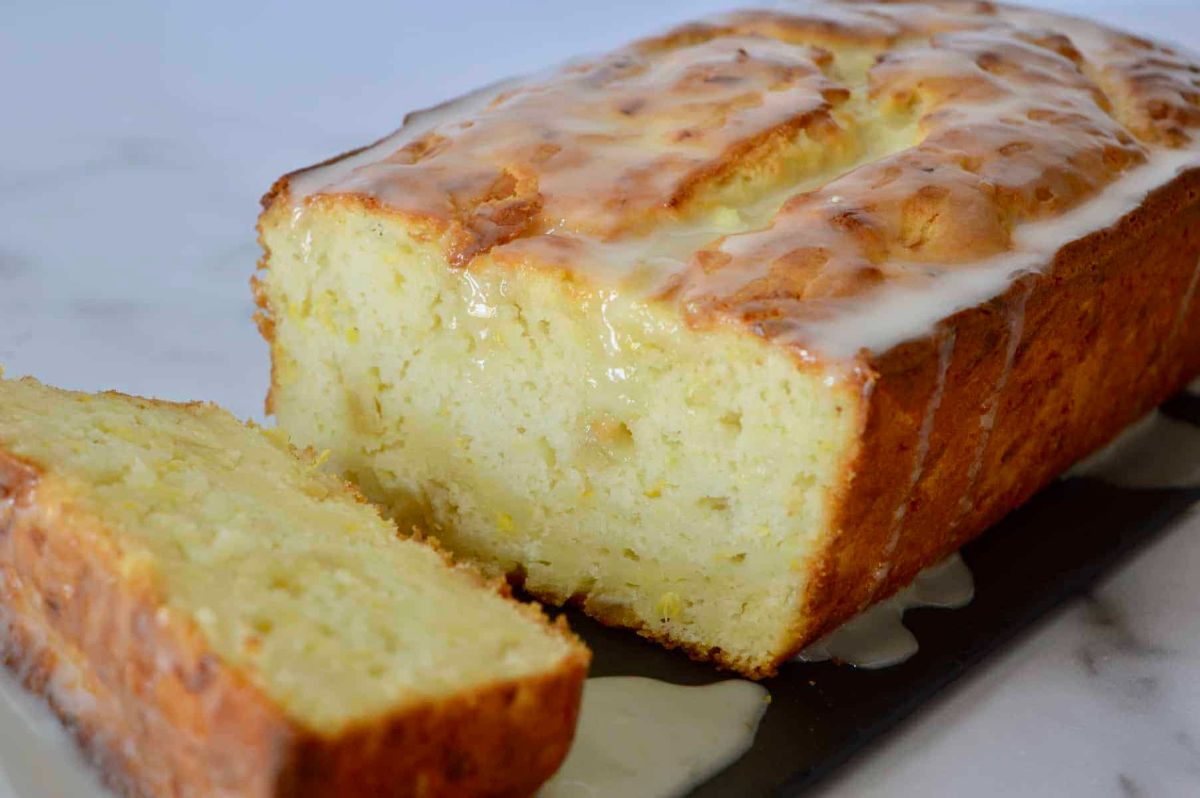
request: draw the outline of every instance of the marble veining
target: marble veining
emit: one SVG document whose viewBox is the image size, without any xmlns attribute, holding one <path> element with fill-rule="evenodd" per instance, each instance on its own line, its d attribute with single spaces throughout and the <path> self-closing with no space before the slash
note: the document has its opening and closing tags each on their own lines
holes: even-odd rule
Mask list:
<svg viewBox="0 0 1200 798">
<path fill-rule="evenodd" d="M 30 259 L 20 252 L 13 251 L 0 247 L 0 279 L 5 280 L 16 278 L 27 273 L 33 267 Z"/>
<path fill-rule="evenodd" d="M 1090 626 L 1091 635 L 1078 646 L 1076 653 L 1082 670 L 1089 678 L 1109 684 L 1108 694 L 1111 700 L 1123 703 L 1132 711 L 1148 708 L 1159 696 L 1160 679 L 1154 672 L 1160 664 L 1173 653 L 1170 648 L 1143 638 L 1122 614 L 1119 607 L 1100 595 L 1091 592 L 1083 598 L 1084 622 Z M 1133 676 L 1119 666 L 1122 659 L 1138 663 L 1138 672 Z"/>
<path fill-rule="evenodd" d="M 90 390 L 110 388 L 171 398 L 217 400 L 241 416 L 261 419 L 269 365 L 265 348 L 251 324 L 247 281 L 257 254 L 253 224 L 261 194 L 278 174 L 394 129 L 398 109 L 420 108 L 506 75 L 522 74 L 583 52 L 601 51 L 668 24 L 730 7 L 723 1 L 582 4 L 560 14 L 533 0 L 499 4 L 383 4 L 351 14 L 327 15 L 327 4 L 297 2 L 284 14 L 222 0 L 192 5 L 139 2 L 74 7 L 69 15 L 50 4 L 21 0 L 5 4 L 0 32 L 0 73 L 7 77 L 0 140 L 0 361 L 10 375 L 33 374 L 55 384 Z M 1194 512 L 1080 600 L 1057 612 L 828 782 L 818 796 L 1195 796 L 1200 790 L 1200 512 Z M 0 798 L 99 795 L 91 772 L 73 766 L 69 748 L 44 748 L 38 721 L 0 702 Z M 1113 0 L 1054 0 L 1049 5 L 1166 39 L 1200 43 L 1194 0 L 1161 0 L 1151 5 Z M 1186 458 L 1192 442 L 1170 421 L 1145 455 L 1143 477 L 1154 483 L 1163 458 Z M 1200 470 L 1175 471 L 1172 481 L 1200 485 Z"/>
<path fill-rule="evenodd" d="M 26 169 L 0 175 L 0 192 L 6 193 L 27 192 L 50 192 L 68 187 L 74 183 L 110 173 L 135 169 L 159 169 L 168 168 L 173 164 L 168 154 L 172 142 L 132 136 L 125 136 L 102 142 L 93 155 L 77 160 L 72 160 L 39 169 Z"/>
</svg>

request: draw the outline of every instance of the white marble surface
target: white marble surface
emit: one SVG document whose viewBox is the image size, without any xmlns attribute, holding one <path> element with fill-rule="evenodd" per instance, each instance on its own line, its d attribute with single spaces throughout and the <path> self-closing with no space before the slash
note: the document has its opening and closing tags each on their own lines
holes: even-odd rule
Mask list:
<svg viewBox="0 0 1200 798">
<path fill-rule="evenodd" d="M 550 2 L 310 3 L 79 4 L 0 1 L 0 360 L 12 375 L 31 373 L 54 384 L 89 389 L 112 387 L 161 397 L 214 399 L 244 416 L 260 416 L 267 376 L 267 352 L 253 328 L 247 280 L 257 254 L 253 230 L 258 197 L 280 173 L 370 140 L 394 128 L 401 114 L 508 74 L 522 73 L 581 52 L 595 51 L 728 2 L 619 0 L 571 5 Z M 930 707 L 895 737 L 857 760 L 824 790 L 829 795 L 1106 795 L 1119 796 L 1200 795 L 1200 514 L 1120 569 L 1088 598 L 1066 609 Z M 1089 13 L 1130 28 L 1200 46 L 1200 6 L 1194 0 L 1099 2 L 1061 0 L 1047 4 Z"/>
</svg>

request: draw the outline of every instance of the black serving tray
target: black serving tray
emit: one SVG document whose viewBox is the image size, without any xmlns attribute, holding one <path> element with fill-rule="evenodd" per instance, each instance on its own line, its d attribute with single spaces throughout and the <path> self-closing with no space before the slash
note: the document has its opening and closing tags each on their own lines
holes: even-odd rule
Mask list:
<svg viewBox="0 0 1200 798">
<path fill-rule="evenodd" d="M 974 576 L 976 588 L 973 603 L 959 610 L 915 609 L 906 613 L 905 622 L 920 642 L 920 652 L 901 665 L 872 671 L 825 663 L 788 663 L 774 679 L 762 682 L 773 696 L 752 748 L 740 759 L 691 793 L 697 797 L 798 795 L 911 716 L 949 684 L 1024 633 L 1057 606 L 1087 590 L 1115 564 L 1171 527 L 1200 497 L 1200 488 L 1128 489 L 1089 478 L 1072 477 L 1055 482 L 961 551 Z M 639 675 L 681 684 L 705 684 L 731 677 L 674 652 L 667 651 L 626 631 L 607 628 L 573 610 L 567 610 L 570 623 L 594 650 L 592 676 Z M 1168 416 L 1200 426 L 1200 398 L 1182 393 L 1161 407 Z"/>
</svg>

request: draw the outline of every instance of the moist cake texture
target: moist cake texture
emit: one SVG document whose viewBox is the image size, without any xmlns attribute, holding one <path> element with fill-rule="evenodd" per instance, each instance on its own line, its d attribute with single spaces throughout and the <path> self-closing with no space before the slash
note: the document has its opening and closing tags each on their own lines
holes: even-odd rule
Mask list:
<svg viewBox="0 0 1200 798">
<path fill-rule="evenodd" d="M 266 254 L 255 282 L 260 327 L 273 349 L 270 409 L 297 443 L 331 451 L 329 463 L 403 523 L 426 527 L 449 547 L 550 601 L 577 601 L 591 614 L 751 675 L 769 674 L 788 656 L 953 551 L 1180 385 L 1200 367 L 1200 316 L 1193 302 L 1200 259 L 1200 65 L 1187 53 L 1073 18 L 990 3 L 827 3 L 715 16 L 537 76 L 501 83 L 406 119 L 403 128 L 374 145 L 280 179 L 265 198 L 259 229 Z"/>
<path fill-rule="evenodd" d="M 337 479 L 296 458 L 280 435 L 245 427 L 214 406 L 172 404 L 116 395 L 69 393 L 24 380 L 0 382 L 0 614 L 6 660 L 33 689 L 44 692 L 115 786 L 132 796 L 281 796 L 528 795 L 556 768 L 570 742 L 588 654 L 563 628 L 550 627 L 537 609 L 518 605 L 472 569 L 450 566 L 441 553 L 418 541 L 399 538 L 395 527 Z"/>
</svg>

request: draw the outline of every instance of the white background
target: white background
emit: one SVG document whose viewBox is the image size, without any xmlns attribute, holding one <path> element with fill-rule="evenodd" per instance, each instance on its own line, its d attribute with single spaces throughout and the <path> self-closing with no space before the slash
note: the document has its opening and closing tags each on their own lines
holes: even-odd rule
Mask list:
<svg viewBox="0 0 1200 798">
<path fill-rule="evenodd" d="M 427 106 L 500 77 L 528 72 L 574 55 L 602 50 L 728 3 L 710 1 L 493 2 L 265 3 L 236 2 L 79 4 L 0 1 L 0 359 L 11 375 L 30 373 L 55 384 L 90 389 L 110 387 L 171 398 L 217 400 L 244 416 L 260 416 L 268 369 L 266 350 L 250 323 L 249 277 L 257 255 L 253 229 L 258 197 L 282 173 L 372 140 L 396 127 L 405 111 Z M 1071 607 L 926 711 L 890 742 L 855 761 L 829 791 L 857 795 L 1200 795 L 1200 527 L 1180 529 L 1124 569 L 1090 600 Z M 1200 46 L 1200 1 L 1054 3 L 1046 5 L 1089 14 L 1132 29 Z"/>
</svg>

